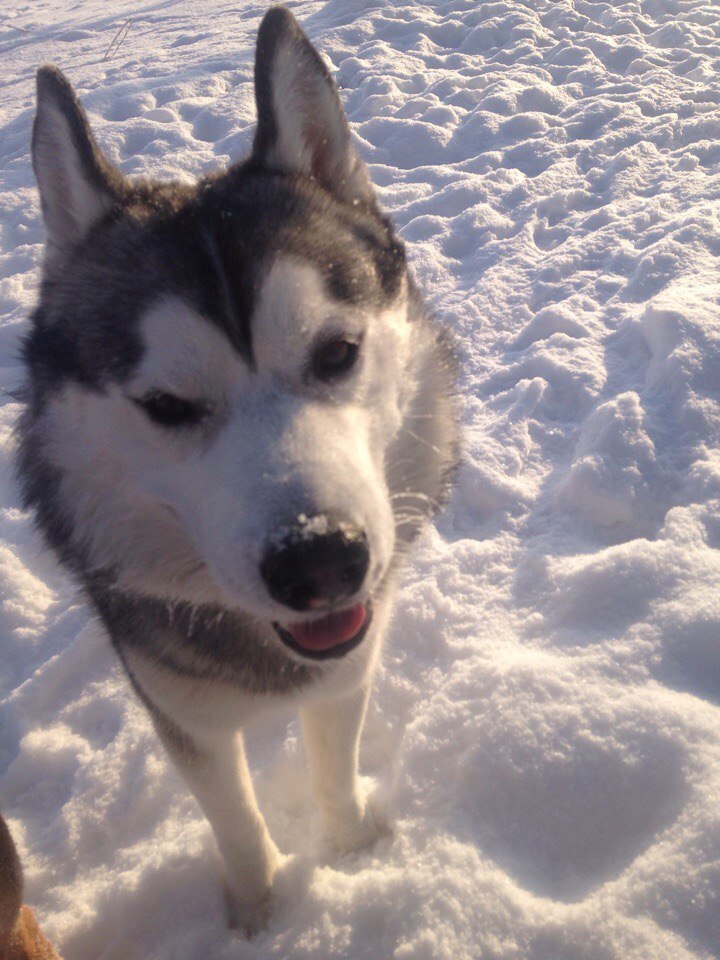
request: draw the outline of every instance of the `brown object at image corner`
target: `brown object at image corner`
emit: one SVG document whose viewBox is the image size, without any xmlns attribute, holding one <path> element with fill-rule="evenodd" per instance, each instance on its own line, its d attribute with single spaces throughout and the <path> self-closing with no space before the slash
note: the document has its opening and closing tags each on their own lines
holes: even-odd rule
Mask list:
<svg viewBox="0 0 720 960">
<path fill-rule="evenodd" d="M 58 953 L 42 934 L 32 911 L 29 907 L 22 905 L 22 894 L 23 888 L 22 871 L 15 846 L 5 821 L 0 816 L 0 960 L 60 960 Z"/>
</svg>

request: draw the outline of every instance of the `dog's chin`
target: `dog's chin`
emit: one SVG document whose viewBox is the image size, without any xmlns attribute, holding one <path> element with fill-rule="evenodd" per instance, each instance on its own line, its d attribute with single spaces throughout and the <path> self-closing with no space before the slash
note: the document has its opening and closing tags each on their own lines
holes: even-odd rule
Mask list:
<svg viewBox="0 0 720 960">
<path fill-rule="evenodd" d="M 367 634 L 372 621 L 372 609 L 370 600 L 353 606 L 312 620 L 283 625 L 273 621 L 273 626 L 280 640 L 295 653 L 305 658 L 318 660 L 342 658 L 359 646 Z"/>
</svg>

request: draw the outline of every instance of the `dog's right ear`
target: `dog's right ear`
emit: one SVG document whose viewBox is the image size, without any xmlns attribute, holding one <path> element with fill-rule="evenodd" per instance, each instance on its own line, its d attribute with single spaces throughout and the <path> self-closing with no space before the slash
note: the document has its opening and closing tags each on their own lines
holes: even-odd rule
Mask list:
<svg viewBox="0 0 720 960">
<path fill-rule="evenodd" d="M 289 173 L 299 173 L 311 177 L 324 188 L 345 202 L 374 204 L 374 195 L 365 166 L 355 149 L 336 85 L 322 59 L 303 32 L 292 13 L 284 6 L 273 6 L 266 13 L 259 28 L 255 66 L 255 86 L 258 120 L 252 155 L 254 162 L 264 168 Z"/>
<path fill-rule="evenodd" d="M 32 136 L 32 160 L 40 195 L 43 216 L 47 231 L 50 254 L 59 253 L 79 242 L 89 229 L 110 211 L 117 200 L 122 177 L 107 161 L 96 144 L 83 109 L 69 82 L 56 67 L 46 66 L 37 71 L 37 107 Z"/>
</svg>

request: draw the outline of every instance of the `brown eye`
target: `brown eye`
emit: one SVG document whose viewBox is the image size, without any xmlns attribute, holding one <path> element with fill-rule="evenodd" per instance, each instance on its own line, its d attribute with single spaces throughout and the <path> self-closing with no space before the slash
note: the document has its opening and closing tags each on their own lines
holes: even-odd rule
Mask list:
<svg viewBox="0 0 720 960">
<path fill-rule="evenodd" d="M 184 399 L 168 393 L 152 392 L 134 401 L 137 405 L 141 407 L 152 421 L 165 427 L 176 428 L 195 425 L 201 422 L 210 412 L 208 406 L 201 401 Z"/>
<path fill-rule="evenodd" d="M 340 377 L 348 372 L 355 365 L 359 352 L 359 343 L 346 339 L 338 338 L 327 341 L 318 347 L 313 357 L 312 368 L 314 376 L 322 381 L 329 381 Z"/>
</svg>

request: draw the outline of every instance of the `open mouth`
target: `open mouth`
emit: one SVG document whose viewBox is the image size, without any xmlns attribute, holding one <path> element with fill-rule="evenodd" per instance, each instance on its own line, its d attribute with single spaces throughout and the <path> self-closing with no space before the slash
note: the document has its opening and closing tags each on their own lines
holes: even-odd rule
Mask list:
<svg viewBox="0 0 720 960">
<path fill-rule="evenodd" d="M 273 623 L 274 628 L 282 641 L 294 651 L 306 657 L 314 659 L 339 658 L 345 655 L 360 644 L 366 634 L 372 619 L 372 612 L 369 602 L 359 604 L 341 611 L 336 611 L 312 621 L 283 625 Z"/>
</svg>

